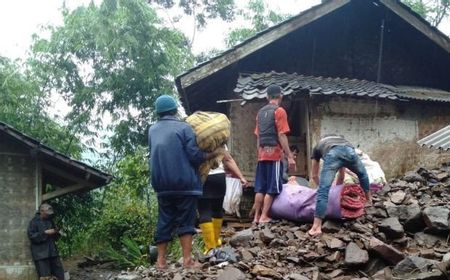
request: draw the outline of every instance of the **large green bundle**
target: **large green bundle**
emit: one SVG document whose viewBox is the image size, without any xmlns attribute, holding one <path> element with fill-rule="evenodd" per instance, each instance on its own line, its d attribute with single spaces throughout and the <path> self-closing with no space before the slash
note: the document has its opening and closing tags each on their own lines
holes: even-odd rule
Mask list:
<svg viewBox="0 0 450 280">
<path fill-rule="evenodd" d="M 195 132 L 198 146 L 205 152 L 211 152 L 225 144 L 228 140 L 230 136 L 230 121 L 225 114 L 214 112 L 209 112 L 197 111 L 186 119 L 186 122 L 192 126 Z M 211 169 L 217 168 L 219 162 L 223 159 L 223 155 L 207 161 L 200 166 L 200 174 L 203 182 L 205 181 L 209 171 Z"/>
</svg>

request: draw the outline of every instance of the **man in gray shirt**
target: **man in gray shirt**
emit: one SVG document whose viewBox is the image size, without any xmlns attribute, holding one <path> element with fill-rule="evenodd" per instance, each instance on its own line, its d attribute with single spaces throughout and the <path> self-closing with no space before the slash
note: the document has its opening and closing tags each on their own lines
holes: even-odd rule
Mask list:
<svg viewBox="0 0 450 280">
<path fill-rule="evenodd" d="M 319 187 L 317 193 L 315 216 L 312 228 L 307 232 L 312 236 L 316 236 L 321 234 L 322 221 L 326 215 L 329 191 L 337 172 L 339 172 L 337 183 L 343 184 L 345 167 L 349 169 L 357 175 L 366 195 L 367 201 L 371 203 L 371 196 L 369 188 L 369 179 L 365 168 L 354 149 L 353 145 L 342 136 L 334 134 L 329 134 L 324 136 L 314 148 L 312 154 L 312 178 Z M 323 164 L 319 179 L 320 158 L 323 160 Z"/>
</svg>

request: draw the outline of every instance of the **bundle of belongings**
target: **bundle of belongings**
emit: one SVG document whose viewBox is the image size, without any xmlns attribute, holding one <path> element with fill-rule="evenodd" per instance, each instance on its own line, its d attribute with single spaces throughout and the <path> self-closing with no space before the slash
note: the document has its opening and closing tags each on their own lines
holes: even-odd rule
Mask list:
<svg viewBox="0 0 450 280">
<path fill-rule="evenodd" d="M 282 218 L 294 221 L 305 222 L 313 222 L 316 203 L 317 189 L 312 189 L 307 186 L 300 185 L 294 177 L 289 180 L 287 184 L 283 185 L 283 190 L 274 201 L 271 210 L 271 216 L 278 218 Z M 343 185 L 335 185 L 330 188 L 326 218 L 329 219 L 352 219 L 357 218 L 363 215 L 366 198 L 363 190 L 359 184 L 358 177 L 346 168 L 346 174 Z M 368 173 L 371 192 L 378 192 L 386 183 L 385 175 L 378 162 L 372 161 L 368 155 L 357 149 L 357 152 Z"/>
<path fill-rule="evenodd" d="M 368 155 L 359 149 L 355 149 L 358 155 L 366 169 L 369 178 L 370 186 L 370 190 L 374 193 L 382 189 L 387 182 L 385 175 L 379 163 L 370 159 Z M 347 169 L 346 170 L 345 178 L 343 183 L 350 184 L 359 184 L 358 177 L 354 173 Z"/>
<path fill-rule="evenodd" d="M 186 122 L 190 124 L 194 130 L 199 148 L 206 152 L 211 152 L 220 147 L 225 145 L 230 136 L 230 122 L 226 115 L 215 112 L 208 112 L 198 111 L 186 118 Z M 223 155 L 204 162 L 199 168 L 199 172 L 201 177 L 202 182 L 205 182 L 209 171 L 218 167 L 223 158 Z"/>
<path fill-rule="evenodd" d="M 312 189 L 308 187 L 299 185 L 291 182 L 283 185 L 283 190 L 275 199 L 271 208 L 271 215 L 276 218 L 281 218 L 301 222 L 313 222 L 316 204 L 317 189 Z M 326 218 L 329 219 L 348 219 L 360 217 L 364 214 L 364 207 L 366 200 L 364 192 L 360 186 L 355 184 L 347 184 L 345 185 L 335 185 L 330 188 Z"/>
</svg>

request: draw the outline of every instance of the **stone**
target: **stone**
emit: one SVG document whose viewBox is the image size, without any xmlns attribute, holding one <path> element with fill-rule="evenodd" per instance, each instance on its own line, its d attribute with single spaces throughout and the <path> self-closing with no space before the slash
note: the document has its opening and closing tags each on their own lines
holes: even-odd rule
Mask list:
<svg viewBox="0 0 450 280">
<path fill-rule="evenodd" d="M 436 244 L 441 243 L 445 243 L 446 241 L 446 239 L 440 236 L 435 235 L 422 232 L 419 232 L 414 235 L 414 238 L 417 244 L 420 246 L 434 247 Z"/>
<path fill-rule="evenodd" d="M 446 262 L 450 261 L 450 253 L 447 253 L 443 256 L 442 261 L 442 262 Z"/>
<path fill-rule="evenodd" d="M 420 256 L 424 258 L 434 258 L 435 254 L 434 249 L 430 248 L 432 249 L 421 249 L 420 252 Z"/>
<path fill-rule="evenodd" d="M 423 212 L 423 216 L 425 223 L 429 229 L 430 230 L 434 232 L 448 232 L 449 229 L 448 224 L 448 220 L 450 211 L 447 207 L 439 206 L 435 206 L 433 207 L 429 207 L 425 208 Z"/>
<path fill-rule="evenodd" d="M 383 209 L 378 207 L 375 207 L 371 206 L 373 207 L 368 207 L 365 209 L 366 213 L 367 216 L 371 216 L 379 218 L 387 218 L 388 216 L 387 212 Z"/>
<path fill-rule="evenodd" d="M 395 204 L 400 204 L 405 200 L 406 196 L 405 192 L 401 190 L 395 192 L 390 195 L 390 200 Z"/>
<path fill-rule="evenodd" d="M 230 266 L 228 266 L 218 275 L 217 280 L 245 280 L 246 278 L 245 274 L 240 270 L 234 267 Z"/>
<path fill-rule="evenodd" d="M 260 233 L 259 235 L 261 240 L 265 243 L 267 244 L 271 242 L 274 238 L 275 240 L 275 236 L 269 228 L 264 228 Z"/>
<path fill-rule="evenodd" d="M 426 180 L 420 175 L 416 172 L 409 171 L 411 172 L 407 172 L 403 178 L 404 181 L 412 183 L 417 182 L 426 183 Z"/>
<path fill-rule="evenodd" d="M 324 234 L 321 238 L 326 244 L 328 248 L 332 249 L 336 249 L 343 248 L 345 245 L 345 243 L 339 239 L 336 238 L 329 235 Z"/>
<path fill-rule="evenodd" d="M 384 233 L 385 233 L 387 238 L 393 239 L 397 239 L 403 237 L 404 233 L 404 230 L 397 217 L 391 217 L 381 221 L 378 225 L 379 230 Z"/>
<path fill-rule="evenodd" d="M 337 251 L 335 251 L 335 252 L 325 258 L 328 262 L 335 263 L 333 262 L 339 261 L 339 260 L 341 257 L 341 252 Z"/>
<path fill-rule="evenodd" d="M 327 220 L 322 226 L 322 232 L 327 233 L 338 233 L 341 228 L 341 226 L 335 222 Z"/>
<path fill-rule="evenodd" d="M 231 237 L 230 241 L 230 245 L 234 247 L 244 246 L 249 246 L 250 242 L 253 238 L 253 232 L 251 229 L 247 229 L 236 233 Z"/>
<path fill-rule="evenodd" d="M 137 275 L 131 274 L 127 274 L 125 275 L 121 275 L 117 276 L 117 280 L 137 280 L 141 279 L 141 277 Z"/>
<path fill-rule="evenodd" d="M 343 274 L 344 272 L 344 271 L 340 269 L 335 269 L 337 270 L 334 270 L 330 273 L 326 275 L 331 279 L 333 279 Z"/>
<path fill-rule="evenodd" d="M 252 270 L 251 273 L 258 276 L 266 276 L 278 279 L 282 279 L 283 278 L 281 274 L 270 268 L 266 267 L 262 265 L 255 265 Z"/>
<path fill-rule="evenodd" d="M 345 252 L 345 264 L 350 266 L 354 266 L 363 264 L 367 263 L 369 259 L 368 252 L 365 250 L 360 249 L 360 248 L 356 243 L 352 242 L 350 242 L 347 246 Z"/>
<path fill-rule="evenodd" d="M 421 210 L 419 204 L 401 205 L 396 205 L 389 202 L 385 202 L 384 205 L 388 213 L 389 217 L 397 217 L 403 224 L 405 230 L 413 233 L 421 231 L 425 228 L 425 224 L 423 221 Z"/>
<path fill-rule="evenodd" d="M 173 278 L 173 280 L 183 280 L 183 276 L 179 273 L 176 273 Z"/>
<path fill-rule="evenodd" d="M 290 261 L 294 263 L 299 263 L 300 259 L 297 257 L 288 257 L 286 258 L 289 262 Z"/>
<path fill-rule="evenodd" d="M 409 256 L 404 259 L 404 260 L 400 262 L 395 266 L 393 270 L 394 274 L 399 275 L 406 275 L 417 272 L 426 272 L 430 269 L 434 267 L 437 262 L 432 260 L 416 256 Z"/>
<path fill-rule="evenodd" d="M 369 242 L 369 246 L 370 250 L 374 251 L 380 255 L 381 257 L 387 261 L 392 264 L 396 264 L 403 260 L 405 257 L 403 253 L 391 246 L 381 241 L 374 237 L 372 237 Z"/>
<path fill-rule="evenodd" d="M 309 278 L 304 276 L 300 274 L 294 273 L 292 273 L 288 275 L 287 278 L 287 279 L 294 280 L 309 280 Z"/>
<path fill-rule="evenodd" d="M 254 258 L 252 254 L 249 250 L 243 249 L 241 251 L 241 256 L 243 261 L 248 262 L 252 261 Z"/>
</svg>

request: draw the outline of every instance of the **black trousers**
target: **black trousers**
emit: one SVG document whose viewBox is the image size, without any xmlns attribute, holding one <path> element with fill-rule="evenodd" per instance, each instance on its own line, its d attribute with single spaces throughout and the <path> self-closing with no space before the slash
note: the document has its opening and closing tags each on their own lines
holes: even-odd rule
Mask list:
<svg viewBox="0 0 450 280">
<path fill-rule="evenodd" d="M 211 222 L 213 217 L 218 219 L 223 218 L 223 206 L 224 197 L 219 197 L 221 198 L 203 198 L 199 199 L 198 204 L 199 219 L 199 223 L 204 223 Z"/>
<path fill-rule="evenodd" d="M 44 259 L 35 261 L 35 264 L 37 272 L 39 277 L 49 277 L 53 276 L 57 278 L 59 280 L 64 280 L 64 270 L 61 262 L 59 257 L 51 257 L 53 258 Z"/>
</svg>

